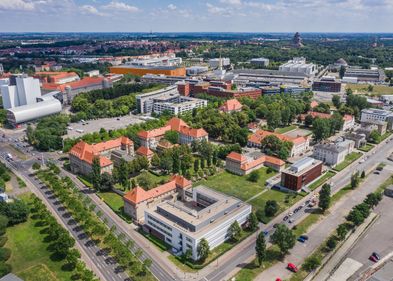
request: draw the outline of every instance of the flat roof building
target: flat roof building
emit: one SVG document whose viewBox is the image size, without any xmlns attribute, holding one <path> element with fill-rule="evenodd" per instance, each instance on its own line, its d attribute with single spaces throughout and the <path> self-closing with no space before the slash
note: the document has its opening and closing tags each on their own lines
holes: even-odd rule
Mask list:
<svg viewBox="0 0 393 281">
<path fill-rule="evenodd" d="M 343 141 L 335 143 L 323 144 L 318 144 L 314 146 L 314 152 L 312 157 L 319 160 L 323 161 L 327 165 L 331 166 L 335 166 L 339 164 L 345 160 L 345 157 L 353 151 L 355 147 L 355 142 L 348 139 Z"/>
<path fill-rule="evenodd" d="M 268 66 L 270 61 L 269 60 L 269 59 L 261 57 L 262 58 L 254 58 L 250 60 L 250 64 L 258 67 L 264 67 Z"/>
<path fill-rule="evenodd" d="M 281 186 L 294 191 L 298 191 L 318 178 L 322 173 L 322 161 L 314 159 L 310 157 L 306 157 L 291 165 L 290 167 L 282 171 L 281 176 Z"/>
<path fill-rule="evenodd" d="M 189 97 L 182 96 L 179 94 L 176 96 L 171 96 L 161 97 L 154 100 L 153 108 L 153 112 L 159 114 L 163 113 L 164 111 L 168 111 L 174 115 L 182 114 L 193 110 L 193 109 L 205 107 L 207 106 L 207 100 Z"/>
<path fill-rule="evenodd" d="M 303 57 L 294 57 L 293 59 L 288 61 L 288 62 L 283 64 L 279 67 L 279 71 L 294 73 L 302 73 L 310 77 L 310 76 L 314 76 L 317 72 L 317 66 L 314 64 L 310 63 L 306 63 L 306 59 Z"/>
<path fill-rule="evenodd" d="M 116 66 L 110 67 L 110 71 L 111 73 L 120 74 L 130 74 L 134 75 L 141 76 L 148 74 L 154 74 L 159 75 L 161 74 L 171 76 L 186 76 L 186 70 L 184 67 L 170 66 L 147 66 L 127 65 L 119 65 L 121 66 Z"/>
</svg>

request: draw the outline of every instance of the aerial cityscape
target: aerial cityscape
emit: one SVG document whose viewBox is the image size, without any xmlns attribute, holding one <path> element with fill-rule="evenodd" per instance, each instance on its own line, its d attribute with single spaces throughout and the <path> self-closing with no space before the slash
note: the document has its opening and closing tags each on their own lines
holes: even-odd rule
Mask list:
<svg viewBox="0 0 393 281">
<path fill-rule="evenodd" d="M 389 0 L 298 1 L 246 0 L 177 1 L 107 0 L 0 0 L 0 281 L 192 281 L 393 281 L 393 13 L 393 3 Z"/>
</svg>

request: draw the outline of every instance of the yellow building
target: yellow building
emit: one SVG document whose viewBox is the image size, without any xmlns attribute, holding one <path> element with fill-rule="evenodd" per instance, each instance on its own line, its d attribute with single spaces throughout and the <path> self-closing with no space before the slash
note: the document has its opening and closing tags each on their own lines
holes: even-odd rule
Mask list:
<svg viewBox="0 0 393 281">
<path fill-rule="evenodd" d="M 111 73 L 120 74 L 130 74 L 134 75 L 141 76 L 148 74 L 152 74 L 161 75 L 159 74 L 170 76 L 186 76 L 186 68 L 182 67 L 162 66 L 148 67 L 128 65 L 123 65 L 119 66 L 115 66 L 109 68 Z"/>
</svg>

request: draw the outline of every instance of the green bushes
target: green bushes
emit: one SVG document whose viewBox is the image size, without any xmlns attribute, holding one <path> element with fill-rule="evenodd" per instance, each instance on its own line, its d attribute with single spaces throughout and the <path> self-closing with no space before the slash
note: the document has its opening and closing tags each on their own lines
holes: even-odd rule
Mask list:
<svg viewBox="0 0 393 281">
<path fill-rule="evenodd" d="M 6 227 L 8 226 L 9 222 L 7 217 L 1 214 L 0 217 L 0 268 L 0 278 L 5 275 L 9 273 L 12 269 L 11 265 L 4 263 L 10 258 L 11 252 L 11 250 L 7 248 L 3 248 L 7 240 L 7 238 L 5 234 L 6 232 Z"/>
<path fill-rule="evenodd" d="M 4 262 L 8 260 L 10 258 L 11 254 L 11 250 L 8 248 L 0 248 L 0 262 Z"/>
</svg>

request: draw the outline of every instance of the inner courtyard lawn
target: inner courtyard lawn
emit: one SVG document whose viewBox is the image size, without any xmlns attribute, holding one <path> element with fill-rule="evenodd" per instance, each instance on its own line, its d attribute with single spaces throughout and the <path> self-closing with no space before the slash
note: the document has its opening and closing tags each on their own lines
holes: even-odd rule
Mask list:
<svg viewBox="0 0 393 281">
<path fill-rule="evenodd" d="M 267 173 L 268 168 L 264 167 L 258 170 L 259 178 L 257 182 L 252 182 L 248 180 L 248 175 L 244 176 L 240 176 L 232 174 L 226 171 L 220 173 L 210 177 L 206 180 L 202 180 L 194 184 L 194 186 L 200 185 L 204 185 L 211 188 L 228 195 L 236 197 L 244 201 L 249 199 L 259 193 L 263 191 L 265 187 L 266 180 L 276 175 L 276 172 Z"/>
</svg>

